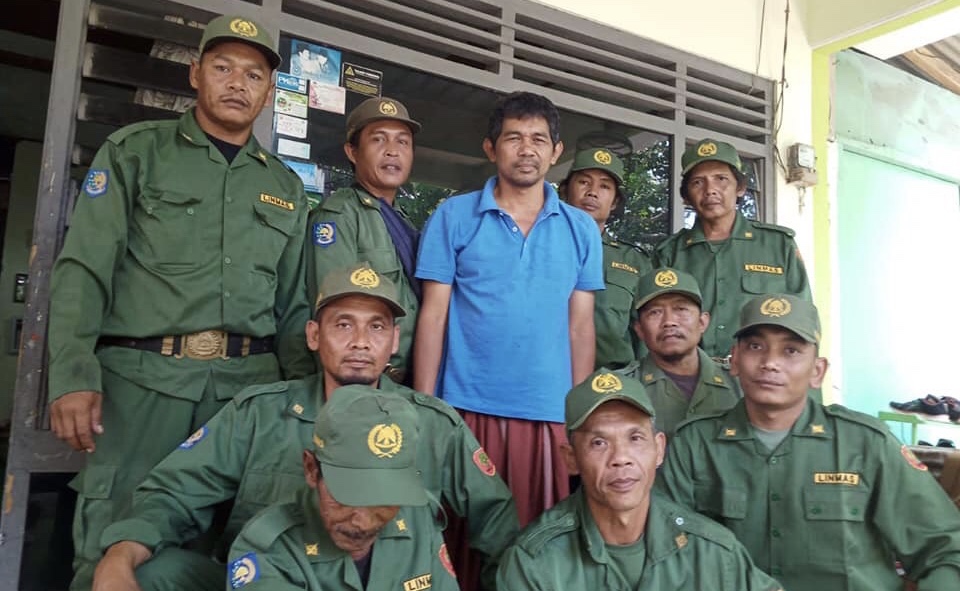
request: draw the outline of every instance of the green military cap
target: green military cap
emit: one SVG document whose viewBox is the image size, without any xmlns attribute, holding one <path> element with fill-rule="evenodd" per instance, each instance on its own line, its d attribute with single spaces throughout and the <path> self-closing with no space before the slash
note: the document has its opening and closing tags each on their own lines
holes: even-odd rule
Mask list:
<svg viewBox="0 0 960 591">
<path fill-rule="evenodd" d="M 589 376 L 586 380 L 569 391 L 565 401 L 565 422 L 568 431 L 573 431 L 580 427 L 597 408 L 604 403 L 619 400 L 629 403 L 653 418 L 655 414 L 653 405 L 642 383 L 633 378 L 616 374 L 606 368 L 601 368 Z"/>
<path fill-rule="evenodd" d="M 315 421 L 313 441 L 315 455 L 321 466 L 322 477 L 330 493 L 339 503 L 351 506 L 421 506 L 427 504 L 428 498 L 415 463 L 418 434 L 417 413 L 410 403 L 395 394 L 385 393 L 368 386 L 350 385 L 336 389 L 321 408 Z"/>
<path fill-rule="evenodd" d="M 821 335 L 820 322 L 817 307 L 811 302 L 789 294 L 768 294 L 751 299 L 741 308 L 740 319 L 740 327 L 733 337 L 739 338 L 742 333 L 755 326 L 768 325 L 780 326 L 795 333 L 806 341 L 815 344 L 819 343 Z"/>
<path fill-rule="evenodd" d="M 368 123 L 381 120 L 393 120 L 402 122 L 408 125 L 414 135 L 421 130 L 421 124 L 410 118 L 407 108 L 399 101 L 386 97 L 373 97 L 364 101 L 349 113 L 346 125 L 346 140 L 349 142 L 355 133 L 359 132 Z"/>
<path fill-rule="evenodd" d="M 260 50 L 266 58 L 272 69 L 276 70 L 282 60 L 276 49 L 272 38 L 265 28 L 250 19 L 235 15 L 223 15 L 215 18 L 208 23 L 205 29 L 200 43 L 199 50 L 201 55 L 208 49 L 219 42 L 228 41 L 237 41 L 249 44 Z"/>
<path fill-rule="evenodd" d="M 713 139 L 707 138 L 688 148 L 684 153 L 681 160 L 682 171 L 684 175 L 700 163 L 707 161 L 719 161 L 730 165 L 738 172 L 743 173 L 741 160 L 737 151 L 731 144 Z"/>
<path fill-rule="evenodd" d="M 623 161 L 616 155 L 604 148 L 590 148 L 592 149 L 582 150 L 576 153 L 573 164 L 570 170 L 570 174 L 578 171 L 592 169 L 598 169 L 608 173 L 615 179 L 618 185 L 623 183 L 624 167 Z"/>
<path fill-rule="evenodd" d="M 695 301 L 698 305 L 702 305 L 702 297 L 697 280 L 692 275 L 676 269 L 663 267 L 654 270 L 639 279 L 637 300 L 634 307 L 638 309 L 660 295 L 675 293 L 686 295 Z"/>
<path fill-rule="evenodd" d="M 364 295 L 380 299 L 390 307 L 396 317 L 406 316 L 406 312 L 400 302 L 396 287 L 392 281 L 374 271 L 366 261 L 357 265 L 332 271 L 327 274 L 322 281 L 315 305 L 315 312 L 334 301 L 349 295 Z"/>
</svg>

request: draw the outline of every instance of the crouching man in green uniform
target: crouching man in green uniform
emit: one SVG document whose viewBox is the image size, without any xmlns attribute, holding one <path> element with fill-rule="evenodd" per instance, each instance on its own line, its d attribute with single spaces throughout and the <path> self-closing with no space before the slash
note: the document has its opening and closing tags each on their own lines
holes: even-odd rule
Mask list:
<svg viewBox="0 0 960 591">
<path fill-rule="evenodd" d="M 652 269 L 651 260 L 635 246 L 617 239 L 606 231 L 607 223 L 623 211 L 625 200 L 623 189 L 624 164 L 620 158 L 604 148 L 594 148 L 578 152 L 568 175 L 559 185 L 561 195 L 567 203 L 588 213 L 598 225 L 603 245 L 604 290 L 595 292 L 594 317 L 596 345 L 595 367 L 620 368 L 630 364 L 636 357 L 636 351 L 643 351 L 631 330 L 631 321 L 635 318 L 633 303 L 636 297 L 640 277 Z"/>
<path fill-rule="evenodd" d="M 417 411 L 403 398 L 359 384 L 341 387 L 320 410 L 316 420 L 312 447 L 302 451 L 303 471 L 308 488 L 299 492 L 295 501 L 270 506 L 248 522 L 234 542 L 230 552 L 227 589 L 335 591 L 352 589 L 457 591 L 459 587 L 444 544 L 436 505 L 430 505 L 415 462 L 421 435 L 417 425 Z"/>
<path fill-rule="evenodd" d="M 665 436 L 654 427 L 654 408 L 641 382 L 601 369 L 567 393 L 565 419 L 570 439 L 564 450 L 571 473 L 580 474 L 583 484 L 574 494 L 543 514 L 520 534 L 517 543 L 504 554 L 497 579 L 499 591 L 578 589 L 696 589 L 700 591 L 780 591 L 780 585 L 753 565 L 750 557 L 731 532 L 708 519 L 651 492 L 657 470 L 664 458 Z"/>
<path fill-rule="evenodd" d="M 252 123 L 273 95 L 273 73 L 281 60 L 262 25 L 241 17 L 223 15 L 208 23 L 200 44 L 200 59 L 190 64 L 190 84 L 197 92 L 197 105 L 175 121 L 147 121 L 128 126 L 112 134 L 96 154 L 79 196 L 63 248 L 52 272 L 49 330 L 51 425 L 55 434 L 75 449 L 89 451 L 86 466 L 70 485 L 79 493 L 74 523 L 75 575 L 71 589 L 88 589 L 100 552 L 100 532 L 129 506 L 132 491 L 150 469 L 244 387 L 315 372 L 302 332 L 310 312 L 304 284 L 303 251 L 307 203 L 299 177 L 259 144 L 252 134 Z"/>
<path fill-rule="evenodd" d="M 901 591 L 905 584 L 894 568 L 894 559 L 900 560 L 908 578 L 921 591 L 960 589 L 960 514 L 922 463 L 878 420 L 838 405 L 824 406 L 808 397 L 808 388 L 819 387 L 829 362 L 818 354 L 820 323 L 814 304 L 791 295 L 777 294 L 750 299 L 742 311 L 731 362 L 733 374 L 739 377 L 745 398 L 726 413 L 693 419 L 677 428 L 658 484 L 674 499 L 728 526 L 749 551 L 757 565 L 783 582 L 789 591 Z"/>
<path fill-rule="evenodd" d="M 689 417 L 713 413 L 730 408 L 742 397 L 738 383 L 729 374 L 728 368 L 720 365 L 697 346 L 710 321 L 710 314 L 701 308 L 702 299 L 696 280 L 685 272 L 669 268 L 661 268 L 641 277 L 637 304 L 638 317 L 633 326 L 650 353 L 623 371 L 642 382 L 654 406 L 656 427 L 671 438 L 677 425 Z"/>
<path fill-rule="evenodd" d="M 417 448 L 417 466 L 427 491 L 467 521 L 470 545 L 487 557 L 486 579 L 491 589 L 497 558 L 518 532 L 518 520 L 513 497 L 478 442 L 456 411 L 444 402 L 396 384 L 383 373 L 399 342 L 399 328 L 394 319 L 405 314 L 393 283 L 364 264 L 329 273 L 320 287 L 315 318 L 306 324 L 306 344 L 316 353 L 323 373 L 300 380 L 251 387 L 243 391 L 150 472 L 135 492 L 132 509 L 126 518 L 107 527 L 100 541 L 106 552 L 96 571 L 95 591 L 222 590 L 226 576 L 224 566 L 199 553 L 181 547 L 209 528 L 218 503 L 235 500 L 223 537 L 228 545 L 248 520 L 268 504 L 290 500 L 298 489 L 304 488 L 302 454 L 312 444 L 314 418 L 322 406 L 338 396 L 342 386 L 357 384 L 369 386 L 411 403 L 417 413 L 420 444 Z"/>
</svg>

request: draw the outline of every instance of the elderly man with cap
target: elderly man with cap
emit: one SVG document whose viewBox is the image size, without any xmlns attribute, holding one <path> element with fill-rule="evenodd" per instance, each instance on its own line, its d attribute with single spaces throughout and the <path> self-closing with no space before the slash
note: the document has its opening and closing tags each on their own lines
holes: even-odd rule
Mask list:
<svg viewBox="0 0 960 591">
<path fill-rule="evenodd" d="M 438 519 L 437 507 L 428 505 L 428 495 L 420 479 L 415 460 L 421 436 L 417 423 L 417 410 L 401 398 L 360 384 L 339 388 L 317 416 L 311 448 L 302 451 L 303 472 L 308 488 L 299 491 L 295 501 L 272 505 L 248 522 L 232 545 L 228 570 L 229 588 L 271 591 L 297 590 L 320 591 L 359 589 L 457 591 L 458 586 L 441 533 L 443 523 Z"/>
<path fill-rule="evenodd" d="M 346 124 L 346 141 L 343 148 L 354 170 L 354 186 L 337 190 L 311 212 L 308 222 L 308 244 L 306 252 L 308 296 L 314 300 L 325 276 L 332 270 L 360 262 L 367 262 L 379 274 L 390 279 L 398 287 L 401 301 L 408 314 L 399 320 L 400 345 L 390 360 L 388 375 L 399 383 L 410 384 L 411 352 L 420 298 L 420 283 L 414 276 L 419 233 L 407 219 L 396 199 L 398 190 L 408 180 L 414 159 L 414 135 L 420 131 L 422 125 L 410 118 L 406 107 L 398 101 L 387 97 L 368 98 L 349 113 Z"/>
<path fill-rule="evenodd" d="M 808 278 L 790 228 L 749 220 L 737 209 L 738 201 L 746 192 L 747 182 L 740 156 L 731 144 L 711 139 L 705 139 L 685 150 L 681 161 L 683 174 L 680 189 L 684 203 L 696 211 L 696 220 L 693 228 L 682 230 L 664 240 L 655 250 L 654 257 L 658 266 L 668 266 L 686 271 L 697 279 L 703 296 L 703 308 L 711 314 L 712 322 L 703 335 L 702 347 L 710 356 L 723 357 L 729 356 L 738 313 L 747 300 L 759 294 L 783 292 L 811 300 Z"/>
<path fill-rule="evenodd" d="M 808 388 L 819 386 L 827 370 L 828 360 L 819 356 L 820 322 L 814 304 L 790 294 L 770 294 L 751 299 L 743 308 L 731 359 L 732 373 L 739 377 L 745 398 L 725 413 L 694 419 L 680 426 L 672 439 L 659 484 L 677 502 L 690 506 L 733 530 L 760 568 L 779 579 L 791 591 L 847 590 L 852 591 L 900 591 L 905 583 L 894 569 L 894 558 L 901 562 L 908 578 L 921 591 L 960 589 L 960 514 L 922 463 L 892 435 L 881 421 L 838 405 L 824 406 L 808 397 Z"/>
<path fill-rule="evenodd" d="M 582 480 L 581 488 L 533 522 L 504 555 L 498 575 L 498 589 L 516 591 L 627 589 L 695 589 L 699 591 L 780 591 L 780 585 L 753 565 L 745 549 L 738 543 L 731 532 L 700 515 L 652 493 L 655 476 L 664 456 L 665 436 L 654 427 L 654 408 L 641 382 L 600 369 L 567 394 L 565 417 L 570 441 L 563 449 L 571 473 L 578 473 Z"/>
<path fill-rule="evenodd" d="M 322 374 L 303 379 L 247 388 L 149 473 L 137 490 L 128 518 L 108 526 L 100 540 L 107 553 L 97 568 L 97 590 L 222 590 L 226 574 L 223 565 L 182 547 L 210 527 L 215 507 L 226 500 L 234 502 L 223 537 L 228 545 L 256 511 L 271 503 L 289 500 L 303 484 L 302 451 L 312 445 L 313 419 L 324 404 L 338 396 L 342 386 L 356 384 L 379 388 L 382 393 L 408 401 L 417 412 L 420 441 L 417 447 L 417 466 L 427 491 L 467 522 L 470 545 L 489 559 L 485 578 L 490 588 L 500 552 L 514 539 L 518 526 L 514 501 L 496 469 L 456 411 L 438 399 L 414 392 L 385 377 L 383 373 L 400 340 L 396 320 L 404 314 L 395 285 L 364 263 L 329 273 L 321 286 L 315 317 L 306 324 L 306 343 L 317 355 Z"/>
<path fill-rule="evenodd" d="M 303 251 L 307 204 L 300 179 L 256 141 L 251 126 L 273 93 L 273 73 L 281 60 L 268 33 L 260 24 L 236 15 L 212 19 L 202 35 L 199 60 L 190 65 L 189 82 L 197 92 L 196 106 L 176 121 L 150 121 L 127 126 L 112 134 L 97 153 L 82 187 L 63 249 L 53 269 L 49 328 L 51 425 L 55 434 L 76 449 L 88 451 L 87 465 L 71 485 L 79 494 L 74 530 L 75 560 L 74 590 L 88 588 L 98 556 L 100 531 L 129 505 L 131 492 L 149 469 L 245 386 L 305 375 L 315 370 L 302 335 L 309 312 L 304 283 Z"/>
<path fill-rule="evenodd" d="M 629 364 L 636 358 L 637 345 L 631 324 L 640 276 L 651 270 L 652 266 L 647 256 L 635 246 L 617 239 L 605 231 L 608 222 L 623 211 L 625 203 L 623 188 L 624 163 L 620 158 L 604 148 L 591 148 L 577 153 L 569 173 L 559 186 L 560 193 L 567 203 L 588 213 L 598 226 L 603 244 L 603 263 L 605 290 L 595 292 L 594 318 L 596 341 L 595 367 L 621 368 Z"/>
<path fill-rule="evenodd" d="M 730 377 L 728 369 L 712 359 L 697 345 L 710 322 L 710 315 L 701 309 L 701 295 L 696 280 L 685 272 L 669 268 L 659 268 L 641 278 L 637 303 L 638 317 L 634 324 L 635 331 L 650 352 L 623 371 L 643 383 L 656 411 L 656 426 L 668 436 L 672 436 L 678 424 L 690 417 L 722 411 L 732 407 L 742 396 L 736 380 Z"/>
</svg>

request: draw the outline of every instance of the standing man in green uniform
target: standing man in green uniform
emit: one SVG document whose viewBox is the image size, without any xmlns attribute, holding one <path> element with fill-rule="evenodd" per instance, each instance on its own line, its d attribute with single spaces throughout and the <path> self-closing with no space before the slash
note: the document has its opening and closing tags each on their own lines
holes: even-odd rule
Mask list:
<svg viewBox="0 0 960 591">
<path fill-rule="evenodd" d="M 361 385 L 344 386 L 318 411 L 311 448 L 302 451 L 303 471 L 308 488 L 299 491 L 295 501 L 272 505 L 248 522 L 232 545 L 228 569 L 229 589 L 332 591 L 352 589 L 457 591 L 459 587 L 444 544 L 436 506 L 430 506 L 415 463 L 420 438 L 416 410 L 402 398 Z"/>
<path fill-rule="evenodd" d="M 915 582 L 919 591 L 960 589 L 960 514 L 922 463 L 878 420 L 837 405 L 823 406 L 809 398 L 807 388 L 818 387 L 828 367 L 827 359 L 818 356 L 820 325 L 815 305 L 794 295 L 774 294 L 751 299 L 743 309 L 731 361 L 733 374 L 739 377 L 745 397 L 736 407 L 722 414 L 694 419 L 676 430 L 659 484 L 674 500 L 699 511 L 731 529 L 748 550 L 758 566 L 779 579 L 791 591 L 816 591 L 839 589 L 851 591 L 901 591 L 905 583 L 893 568 L 895 558 L 902 562 L 908 580 Z"/>
<path fill-rule="evenodd" d="M 637 345 L 630 322 L 635 318 L 633 303 L 635 299 L 640 276 L 648 272 L 652 267 L 648 257 L 633 245 L 616 239 L 606 231 L 607 221 L 623 212 L 625 201 L 623 189 L 624 164 L 618 156 L 603 148 L 594 148 L 578 152 L 568 175 L 559 185 L 560 194 L 569 204 L 587 212 L 598 225 L 603 245 L 603 261 L 605 290 L 595 292 L 594 320 L 596 336 L 596 350 L 595 367 L 620 368 L 626 366 L 636 358 Z"/>
<path fill-rule="evenodd" d="M 725 410 L 735 405 L 742 396 L 738 383 L 729 375 L 729 370 L 712 359 L 697 345 L 710 322 L 710 314 L 701 309 L 702 298 L 696 280 L 685 272 L 669 268 L 659 268 L 641 278 L 637 304 L 638 318 L 633 326 L 637 334 L 650 352 L 625 372 L 643 383 L 656 411 L 656 427 L 671 438 L 678 424 L 691 417 Z"/>
<path fill-rule="evenodd" d="M 760 294 L 782 292 L 811 300 L 809 281 L 790 228 L 748 220 L 737 208 L 738 201 L 744 194 L 748 186 L 740 158 L 733 145 L 711 139 L 705 139 L 686 150 L 682 157 L 682 179 L 680 192 L 685 204 L 696 211 L 696 222 L 692 228 L 682 230 L 665 239 L 655 250 L 654 257 L 658 266 L 678 268 L 695 276 L 703 295 L 703 308 L 711 314 L 712 322 L 703 335 L 702 347 L 710 356 L 723 357 L 729 356 L 739 311 L 747 301 Z"/>
<path fill-rule="evenodd" d="M 74 526 L 75 557 L 73 589 L 87 589 L 98 557 L 100 532 L 130 504 L 130 494 L 148 470 L 246 385 L 308 374 L 315 369 L 304 342 L 303 326 L 310 314 L 304 290 L 303 245 L 307 203 L 300 180 L 252 137 L 252 124 L 273 93 L 272 75 L 281 60 L 267 32 L 260 25 L 242 17 L 226 16 L 211 20 L 202 37 L 199 60 L 190 65 L 190 83 L 197 91 L 197 105 L 176 121 L 153 121 L 131 125 L 113 133 L 95 156 L 77 203 L 65 244 L 53 270 L 49 334 L 51 422 L 55 434 L 76 449 L 89 452 L 86 467 L 71 484 L 79 494 Z"/>
<path fill-rule="evenodd" d="M 654 407 L 640 382 L 600 369 L 567 394 L 565 418 L 570 440 L 564 449 L 570 472 L 581 474 L 581 488 L 537 519 L 521 533 L 516 544 L 505 552 L 497 578 L 499 590 L 528 591 L 623 589 L 695 589 L 699 591 L 781 591 L 780 585 L 754 565 L 746 551 L 731 532 L 691 510 L 651 493 L 655 476 L 664 456 L 665 436 L 654 427 Z"/>
<path fill-rule="evenodd" d="M 420 286 L 414 275 L 419 233 L 408 220 L 396 200 L 398 190 L 408 179 L 414 158 L 414 136 L 422 126 L 410 118 L 406 107 L 394 99 L 380 97 L 367 99 L 354 109 L 347 118 L 344 150 L 354 169 L 355 182 L 353 186 L 337 190 L 312 211 L 308 221 L 309 243 L 306 250 L 308 296 L 314 301 L 324 278 L 330 271 L 361 262 L 369 263 L 375 271 L 398 286 L 402 304 L 408 315 L 399 320 L 401 340 L 398 350 L 391 358 L 387 374 L 398 383 L 409 384 L 410 358 L 420 299 Z"/>
<path fill-rule="evenodd" d="M 235 500 L 223 537 L 228 544 L 256 512 L 271 503 L 290 500 L 297 490 L 304 487 L 301 452 L 312 445 L 313 421 L 321 407 L 345 385 L 362 384 L 409 401 L 418 413 L 418 430 L 424 434 L 417 449 L 417 464 L 426 489 L 467 522 L 470 546 L 486 556 L 485 587 L 490 589 L 500 553 L 515 537 L 519 523 L 513 498 L 479 443 L 456 411 L 437 398 L 412 391 L 382 375 L 399 342 L 399 328 L 395 320 L 404 314 L 395 285 L 366 265 L 329 272 L 321 287 L 314 320 L 307 322 L 306 343 L 316 354 L 323 373 L 300 380 L 248 387 L 149 473 L 137 490 L 132 508 L 126 518 L 108 526 L 100 540 L 106 552 L 97 569 L 95 591 L 135 591 L 222 590 L 226 576 L 223 565 L 181 547 L 209 528 L 218 503 Z"/>
</svg>

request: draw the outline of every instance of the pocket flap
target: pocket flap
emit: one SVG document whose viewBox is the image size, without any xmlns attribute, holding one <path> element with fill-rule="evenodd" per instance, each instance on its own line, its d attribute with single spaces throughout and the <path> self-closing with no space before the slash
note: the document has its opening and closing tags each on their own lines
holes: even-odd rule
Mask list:
<svg viewBox="0 0 960 591">
<path fill-rule="evenodd" d="M 804 512 L 807 520 L 820 521 L 843 521 L 860 522 L 864 521 L 869 495 L 869 491 L 839 488 L 845 485 L 822 485 L 822 489 L 805 489 L 804 494 Z"/>
<path fill-rule="evenodd" d="M 116 466 L 100 465 L 86 466 L 81 474 L 71 483 L 72 488 L 85 497 L 91 499 L 110 499 L 115 478 L 116 472 Z"/>
</svg>

